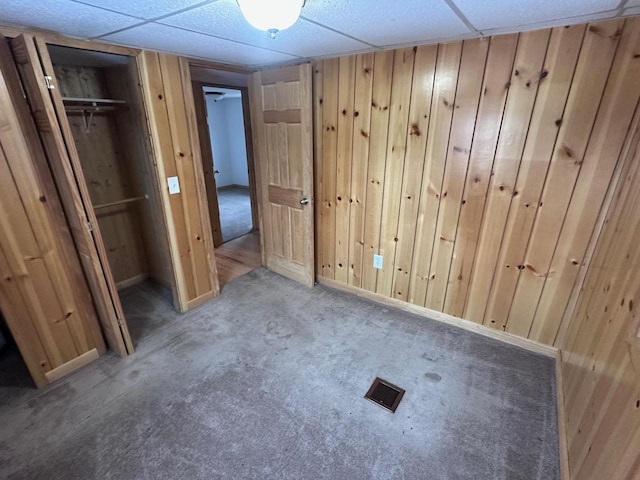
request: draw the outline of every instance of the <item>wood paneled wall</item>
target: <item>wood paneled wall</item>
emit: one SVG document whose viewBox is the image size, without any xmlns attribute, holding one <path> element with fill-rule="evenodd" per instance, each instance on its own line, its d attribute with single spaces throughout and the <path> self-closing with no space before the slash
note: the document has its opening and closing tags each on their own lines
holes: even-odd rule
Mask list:
<svg viewBox="0 0 640 480">
<path fill-rule="evenodd" d="M 169 248 L 175 279 L 175 304 L 179 310 L 186 311 L 218 295 L 220 291 L 213 251 L 213 243 L 208 211 L 191 81 L 188 60 L 172 55 L 144 52 L 139 56 L 141 80 L 144 87 L 144 94 L 153 148 L 157 166 L 157 180 L 162 196 L 163 209 L 169 234 Z M 181 193 L 169 195 L 166 178 L 178 176 Z"/>
<path fill-rule="evenodd" d="M 147 257 L 147 264 L 149 277 L 169 287 L 172 285 L 173 275 L 169 253 L 167 229 L 162 213 L 161 199 L 153 166 L 154 160 L 147 123 L 137 64 L 135 57 L 129 57 L 128 65 L 104 68 L 109 92 L 112 98 L 126 100 L 128 108 L 124 110 L 116 110 L 114 114 L 116 129 L 121 146 L 130 160 L 129 171 L 134 181 L 134 196 L 145 196 L 146 200 L 134 204 L 142 224 L 137 226 L 141 232 Z"/>
<path fill-rule="evenodd" d="M 640 301 L 640 245 L 637 240 L 640 229 L 640 131 L 638 127 L 639 111 L 636 116 L 634 141 L 626 148 L 624 166 L 592 260 L 579 298 L 575 316 L 560 340 L 563 362 L 564 394 L 571 475 L 574 479 L 640 479 L 640 349 L 638 305 Z"/>
<path fill-rule="evenodd" d="M 570 319 L 572 292 L 584 272 L 586 255 L 638 101 L 640 18 L 611 21 L 324 60 L 315 65 L 317 250 L 319 276 L 474 321 L 551 345 Z M 373 254 L 383 255 L 383 270 L 373 269 Z"/>
</svg>

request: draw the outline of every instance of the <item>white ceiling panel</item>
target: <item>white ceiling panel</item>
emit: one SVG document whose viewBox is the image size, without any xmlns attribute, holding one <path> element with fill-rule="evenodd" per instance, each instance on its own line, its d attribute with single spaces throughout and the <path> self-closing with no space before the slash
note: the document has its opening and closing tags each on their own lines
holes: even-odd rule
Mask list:
<svg viewBox="0 0 640 480">
<path fill-rule="evenodd" d="M 268 33 L 253 28 L 245 20 L 235 0 L 220 0 L 214 3 L 163 19 L 160 23 L 180 27 L 269 49 L 304 57 L 310 57 L 337 54 L 370 48 L 368 45 L 301 19 L 289 29 L 279 32 L 275 39 L 271 39 Z"/>
<path fill-rule="evenodd" d="M 297 59 L 298 57 L 249 46 L 238 43 L 172 27 L 153 23 L 147 24 L 104 37 L 103 40 L 116 43 L 154 50 L 176 53 L 188 56 L 212 59 L 222 62 L 244 65 L 257 65 L 290 62 Z"/>
<path fill-rule="evenodd" d="M 139 23 L 139 19 L 67 0 L 41 0 L 25 2 L 24 0 L 1 0 L 0 9 L 0 21 L 16 25 L 50 30 L 78 37 L 92 37 L 100 35 Z"/>
<path fill-rule="evenodd" d="M 561 25 L 591 22 L 619 16 L 640 15 L 640 0 L 627 0 L 621 9 L 619 0 L 306 0 L 300 20 L 290 29 L 280 32 L 274 40 L 266 33 L 253 29 L 243 18 L 235 0 L 0 0 L 0 23 L 49 30 L 81 38 L 98 38 L 103 41 L 254 67 L 289 63 L 306 58 L 335 56 L 364 51 L 425 43 L 445 42 L 453 39 L 530 30 Z"/>
<path fill-rule="evenodd" d="M 376 46 L 387 46 L 411 43 L 421 43 L 468 34 L 469 30 L 465 25 L 443 0 L 404 0 L 400 2 L 384 0 L 308 0 L 302 11 L 303 17 L 336 30 L 347 33 L 351 36 Z"/>
<path fill-rule="evenodd" d="M 155 18 L 191 7 L 195 5 L 204 3 L 204 0 L 155 0 L 151 1 L 129 0 L 73 0 L 77 2 L 105 8 L 114 11 L 146 19 L 150 19 Z"/>
<path fill-rule="evenodd" d="M 593 14 L 614 9 L 618 6 L 620 0 L 557 0 L 551 1 L 529 0 L 520 0 L 516 2 L 512 0 L 453 0 L 455 4 L 475 28 L 482 30 L 509 27 L 515 27 L 553 21 L 558 21 L 563 24 L 562 19 Z"/>
</svg>

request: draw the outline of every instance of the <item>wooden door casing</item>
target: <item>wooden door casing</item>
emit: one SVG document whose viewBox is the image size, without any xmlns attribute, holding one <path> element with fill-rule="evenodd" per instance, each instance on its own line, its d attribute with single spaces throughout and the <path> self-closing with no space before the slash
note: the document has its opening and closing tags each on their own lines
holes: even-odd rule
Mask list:
<svg viewBox="0 0 640 480">
<path fill-rule="evenodd" d="M 217 248 L 223 243 L 216 183 L 214 161 L 207 118 L 206 99 L 203 89 L 204 84 L 200 82 L 192 82 L 196 117 L 202 162 L 209 212 L 214 247 Z"/>
<path fill-rule="evenodd" d="M 314 261 L 313 158 L 311 65 L 305 64 L 294 66 L 261 71 L 252 75 L 250 82 L 251 121 L 255 147 L 254 154 L 258 189 L 261 239 L 264 265 L 271 270 L 308 286 L 313 286 L 315 280 Z"/>
</svg>

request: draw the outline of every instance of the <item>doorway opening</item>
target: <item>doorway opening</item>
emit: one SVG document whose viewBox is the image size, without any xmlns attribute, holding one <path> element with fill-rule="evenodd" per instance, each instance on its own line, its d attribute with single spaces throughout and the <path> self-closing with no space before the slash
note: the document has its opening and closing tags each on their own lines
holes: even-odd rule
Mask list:
<svg viewBox="0 0 640 480">
<path fill-rule="evenodd" d="M 202 87 L 205 99 L 209 137 L 211 145 L 219 213 L 222 244 L 255 231 L 256 227 L 253 222 L 247 155 L 245 125 L 241 89 L 219 88 L 206 85 Z"/>
<path fill-rule="evenodd" d="M 228 282 L 253 270 L 262 263 L 258 208 L 248 91 L 248 75 L 244 73 L 225 72 L 203 66 L 192 65 L 190 68 L 207 196 L 219 281 L 222 288 Z"/>
</svg>

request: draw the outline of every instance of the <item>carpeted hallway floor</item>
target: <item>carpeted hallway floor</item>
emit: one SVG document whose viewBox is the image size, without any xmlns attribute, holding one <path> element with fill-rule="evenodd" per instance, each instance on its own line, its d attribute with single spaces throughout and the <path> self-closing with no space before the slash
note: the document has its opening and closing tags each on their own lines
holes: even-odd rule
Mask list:
<svg viewBox="0 0 640 480">
<path fill-rule="evenodd" d="M 138 351 L 126 360 L 110 354 L 42 391 L 19 387 L 0 387 L 0 477 L 14 479 L 261 479 L 559 479 L 554 360 L 471 333 L 362 300 L 322 286 L 310 290 L 260 268 L 228 284 L 222 296 L 183 316 L 170 309 L 171 293 L 149 282 L 123 291 L 123 301 Z M 394 415 L 362 398 L 375 376 L 380 376 L 408 390 Z"/>
<path fill-rule="evenodd" d="M 248 189 L 235 186 L 222 188 L 218 190 L 218 199 L 223 242 L 229 241 L 249 233 L 253 229 L 250 198 Z"/>
</svg>

